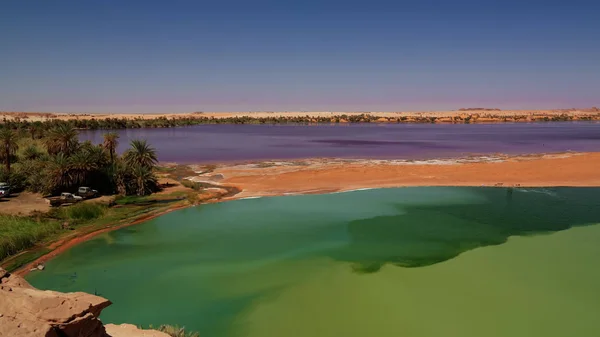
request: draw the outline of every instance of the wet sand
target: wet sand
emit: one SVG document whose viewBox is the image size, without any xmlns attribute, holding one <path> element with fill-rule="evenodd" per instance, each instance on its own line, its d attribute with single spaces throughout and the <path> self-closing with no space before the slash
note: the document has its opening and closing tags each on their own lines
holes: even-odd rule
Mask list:
<svg viewBox="0 0 600 337">
<path fill-rule="evenodd" d="M 322 193 L 369 188 L 412 186 L 493 186 L 538 187 L 561 186 L 600 186 L 600 153 L 568 153 L 509 157 L 505 156 L 469 158 L 459 160 L 399 161 L 389 160 L 310 160 L 286 162 L 268 162 L 218 167 L 212 174 L 221 174 L 225 177 L 220 183 L 226 185 L 232 185 L 244 190 L 234 198 L 297 194 Z M 200 176 L 191 178 L 200 181 L 205 178 Z"/>
</svg>

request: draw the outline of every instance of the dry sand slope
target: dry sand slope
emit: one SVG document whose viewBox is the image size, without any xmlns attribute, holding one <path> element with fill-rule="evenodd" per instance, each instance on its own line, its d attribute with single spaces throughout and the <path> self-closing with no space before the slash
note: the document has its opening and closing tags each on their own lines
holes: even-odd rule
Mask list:
<svg viewBox="0 0 600 337">
<path fill-rule="evenodd" d="M 309 160 L 289 162 L 268 162 L 218 167 L 212 174 L 221 174 L 226 178 L 219 183 L 233 185 L 244 191 L 235 198 L 257 196 L 294 194 L 299 193 L 317 193 L 366 188 L 408 186 L 572 186 L 600 186 L 600 153 L 580 153 L 576 154 L 554 154 L 530 156 L 473 158 L 458 160 L 412 162 L 388 160 Z"/>
</svg>

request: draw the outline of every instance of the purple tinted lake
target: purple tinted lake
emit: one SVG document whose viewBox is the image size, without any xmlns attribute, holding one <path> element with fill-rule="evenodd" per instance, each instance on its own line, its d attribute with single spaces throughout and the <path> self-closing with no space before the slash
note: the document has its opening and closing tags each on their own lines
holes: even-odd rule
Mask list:
<svg viewBox="0 0 600 337">
<path fill-rule="evenodd" d="M 498 153 L 509 154 L 544 153 L 572 151 L 600 151 L 600 123 L 586 122 L 552 122 L 550 123 L 458 124 L 377 124 L 320 125 L 203 125 L 185 127 L 153 129 L 134 129 L 116 130 L 120 135 L 119 152 L 123 151 L 132 139 L 140 138 L 148 140 L 157 150 L 160 162 L 205 163 L 281 159 L 295 159 L 315 157 L 378 159 L 420 159 L 447 158 Z M 80 139 L 100 143 L 106 130 L 89 130 L 81 132 Z"/>
</svg>

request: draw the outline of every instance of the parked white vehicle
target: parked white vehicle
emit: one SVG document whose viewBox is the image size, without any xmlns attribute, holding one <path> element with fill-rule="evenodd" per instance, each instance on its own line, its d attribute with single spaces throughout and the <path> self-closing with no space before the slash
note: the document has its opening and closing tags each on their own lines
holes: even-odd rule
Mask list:
<svg viewBox="0 0 600 337">
<path fill-rule="evenodd" d="M 79 196 L 80 196 L 85 199 L 90 198 L 96 197 L 98 193 L 98 191 L 96 190 L 94 190 L 88 187 L 79 187 L 77 194 Z"/>
<path fill-rule="evenodd" d="M 6 183 L 2 182 L 0 182 L 0 198 L 7 197 L 10 195 L 10 185 Z"/>
<path fill-rule="evenodd" d="M 53 207 L 69 204 L 73 204 L 81 201 L 84 199 L 80 196 L 78 196 L 71 193 L 65 192 L 63 192 L 59 197 L 55 197 L 47 198 L 48 203 Z"/>
</svg>

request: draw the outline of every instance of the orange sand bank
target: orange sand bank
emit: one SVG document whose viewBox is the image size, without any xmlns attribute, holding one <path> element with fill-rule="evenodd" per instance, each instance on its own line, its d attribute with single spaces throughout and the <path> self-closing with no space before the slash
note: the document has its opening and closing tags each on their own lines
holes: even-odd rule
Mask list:
<svg viewBox="0 0 600 337">
<path fill-rule="evenodd" d="M 408 162 L 367 160 L 355 161 L 344 161 L 312 160 L 296 162 L 273 162 L 269 168 L 267 163 L 251 165 L 226 166 L 217 169 L 214 173 L 222 174 L 225 178 L 221 183 L 227 185 L 234 185 L 244 191 L 235 198 L 257 196 L 331 192 L 364 188 L 408 186 L 483 186 L 600 186 L 600 153 L 547 155 L 453 161 Z"/>
</svg>

